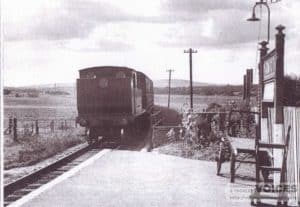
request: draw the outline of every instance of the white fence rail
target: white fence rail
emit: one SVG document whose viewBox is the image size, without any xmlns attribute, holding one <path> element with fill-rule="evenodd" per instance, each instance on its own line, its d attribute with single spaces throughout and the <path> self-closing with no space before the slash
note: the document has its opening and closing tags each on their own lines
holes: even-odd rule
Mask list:
<svg viewBox="0 0 300 207">
<path fill-rule="evenodd" d="M 286 136 L 288 126 L 291 126 L 291 131 L 290 136 L 291 136 L 287 161 L 287 182 L 291 184 L 295 184 L 297 187 L 297 192 L 291 192 L 290 197 L 296 203 L 300 202 L 300 148 L 300 108 L 292 107 L 285 107 L 284 110 L 284 116 L 285 138 Z"/>
<path fill-rule="evenodd" d="M 284 107 L 284 143 L 286 138 L 287 134 L 288 127 L 291 126 L 290 141 L 288 150 L 287 165 L 287 184 L 296 185 L 297 192 L 290 192 L 289 197 L 292 204 L 300 203 L 300 107 Z M 274 126 L 275 122 L 274 117 L 274 109 L 269 107 L 268 112 L 268 141 L 273 144 L 274 136 Z"/>
</svg>

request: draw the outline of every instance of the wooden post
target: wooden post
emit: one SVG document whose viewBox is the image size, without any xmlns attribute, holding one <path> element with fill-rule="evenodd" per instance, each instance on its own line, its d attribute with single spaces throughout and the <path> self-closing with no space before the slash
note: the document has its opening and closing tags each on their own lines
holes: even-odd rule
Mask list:
<svg viewBox="0 0 300 207">
<path fill-rule="evenodd" d="M 38 136 L 39 132 L 39 124 L 37 119 L 35 122 L 35 127 L 36 133 Z"/>
<path fill-rule="evenodd" d="M 246 99 L 249 103 L 251 96 L 251 91 L 253 80 L 253 70 L 251 69 L 247 69 L 246 76 Z"/>
<path fill-rule="evenodd" d="M 34 130 L 34 124 L 35 123 L 31 122 L 31 134 L 33 134 Z"/>
<path fill-rule="evenodd" d="M 193 109 L 193 80 L 192 65 L 192 53 L 197 53 L 197 50 L 193 50 L 191 47 L 189 50 L 185 50 L 184 53 L 189 53 L 189 59 L 190 75 L 190 108 Z"/>
<path fill-rule="evenodd" d="M 16 142 L 18 142 L 17 127 L 17 118 L 13 118 L 13 140 Z"/>
<path fill-rule="evenodd" d="M 268 124 L 267 120 L 268 116 L 268 111 L 267 106 L 262 102 L 264 94 L 263 88 L 264 90 L 264 86 L 263 79 L 264 81 L 263 68 L 263 57 L 266 56 L 268 50 L 267 46 L 268 42 L 264 41 L 263 41 L 259 44 L 261 45 L 260 52 L 259 72 L 259 83 L 258 98 L 260 115 L 259 122 L 260 129 L 261 129 L 259 138 L 263 141 L 266 142 L 268 141 L 268 134 L 266 128 L 267 130 Z"/>
<path fill-rule="evenodd" d="M 275 83 L 275 91 L 276 97 L 274 101 L 275 113 L 275 123 L 278 124 L 283 124 L 284 120 L 283 113 L 283 105 L 284 105 L 283 101 L 284 97 L 283 96 L 284 76 L 284 39 L 285 35 L 282 31 L 286 28 L 285 27 L 281 25 L 280 25 L 275 28 L 279 31 L 276 35 L 276 51 L 277 57 L 276 62 Z"/>
<path fill-rule="evenodd" d="M 284 40 L 285 34 L 283 33 L 284 27 L 280 25 L 276 27 L 276 28 L 278 32 L 276 35 L 276 39 L 275 41 L 276 47 L 275 49 L 277 57 L 276 59 L 275 82 L 274 95 L 275 93 L 274 102 L 275 113 L 274 136 L 274 142 L 283 144 L 285 142 L 284 139 L 284 128 L 283 105 L 283 98 L 284 64 Z M 275 149 L 274 150 L 274 166 L 277 167 L 281 167 L 283 159 L 282 152 L 281 150 Z M 277 173 L 277 175 L 274 175 L 274 180 L 275 184 L 279 184 L 280 177 Z"/>
<path fill-rule="evenodd" d="M 50 123 L 50 129 L 53 134 L 54 131 L 54 121 L 53 119 Z"/>
<path fill-rule="evenodd" d="M 219 130 L 223 132 L 225 131 L 225 120 L 226 114 L 224 113 L 220 113 L 219 116 L 220 120 L 219 121 Z"/>
<path fill-rule="evenodd" d="M 231 157 L 230 170 L 230 182 L 233 183 L 234 183 L 235 179 L 235 167 L 236 157 L 236 153 L 232 151 L 231 153 Z"/>
<path fill-rule="evenodd" d="M 170 97 L 171 83 L 171 74 L 174 70 L 169 69 L 169 70 L 166 71 L 169 72 L 169 78 L 168 93 L 168 108 L 170 108 Z"/>
<path fill-rule="evenodd" d="M 246 88 L 247 84 L 247 79 L 245 74 L 243 77 L 243 100 L 246 100 L 247 94 L 247 86 Z"/>
<path fill-rule="evenodd" d="M 9 123 L 8 130 L 8 134 L 11 134 L 12 132 L 13 125 L 13 121 L 12 117 L 9 117 Z"/>
</svg>

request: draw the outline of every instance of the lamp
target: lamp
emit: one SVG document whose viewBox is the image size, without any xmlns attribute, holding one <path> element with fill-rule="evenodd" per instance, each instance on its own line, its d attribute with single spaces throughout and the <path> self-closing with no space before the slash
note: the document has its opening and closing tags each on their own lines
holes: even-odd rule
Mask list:
<svg viewBox="0 0 300 207">
<path fill-rule="evenodd" d="M 252 13 L 252 17 L 248 18 L 247 21 L 252 21 L 252 22 L 256 21 L 260 21 L 260 19 L 256 17 L 255 13 L 255 9 L 257 5 L 263 5 L 267 8 L 268 14 L 268 36 L 267 43 L 269 43 L 270 35 L 270 9 L 267 2 L 266 2 L 262 0 L 259 1 L 261 2 L 256 2 L 254 6 L 253 5 Z"/>
</svg>

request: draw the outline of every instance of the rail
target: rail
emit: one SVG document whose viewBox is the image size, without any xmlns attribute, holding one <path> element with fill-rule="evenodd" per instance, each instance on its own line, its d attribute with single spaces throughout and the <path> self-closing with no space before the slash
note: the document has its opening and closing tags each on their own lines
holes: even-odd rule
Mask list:
<svg viewBox="0 0 300 207">
<path fill-rule="evenodd" d="M 81 148 L 75 152 L 65 157 L 64 157 L 49 165 L 36 171 L 31 174 L 25 176 L 4 186 L 4 197 L 6 197 L 14 192 L 19 189 L 21 189 L 25 187 L 30 183 L 32 183 L 38 180 L 41 176 L 50 172 L 65 164 L 69 162 L 93 148 L 93 146 L 86 146 L 82 148 Z"/>
</svg>

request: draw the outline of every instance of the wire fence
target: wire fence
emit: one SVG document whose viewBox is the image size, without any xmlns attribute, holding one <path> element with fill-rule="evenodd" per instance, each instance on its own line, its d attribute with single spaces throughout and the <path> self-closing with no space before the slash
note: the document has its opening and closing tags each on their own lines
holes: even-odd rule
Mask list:
<svg viewBox="0 0 300 207">
<path fill-rule="evenodd" d="M 13 117 L 11 117 L 7 119 L 4 119 L 4 135 L 7 136 L 11 136 L 16 142 L 19 138 L 28 136 L 39 135 L 47 134 L 62 133 L 67 131 L 71 131 L 79 127 L 77 123 L 75 119 L 24 119 Z"/>
</svg>

